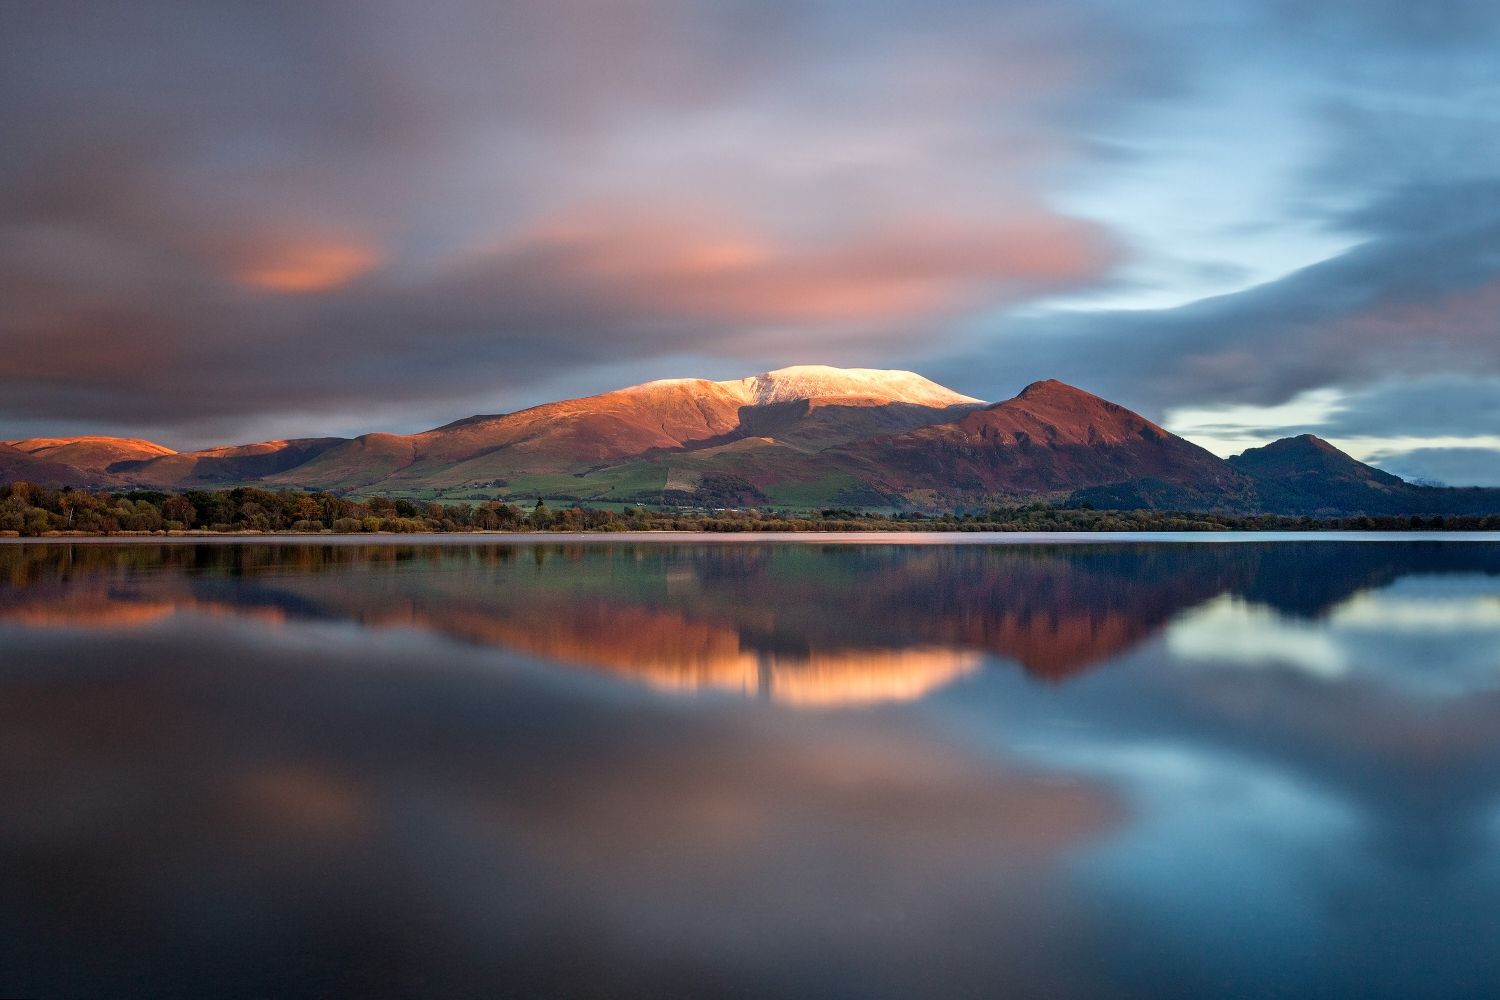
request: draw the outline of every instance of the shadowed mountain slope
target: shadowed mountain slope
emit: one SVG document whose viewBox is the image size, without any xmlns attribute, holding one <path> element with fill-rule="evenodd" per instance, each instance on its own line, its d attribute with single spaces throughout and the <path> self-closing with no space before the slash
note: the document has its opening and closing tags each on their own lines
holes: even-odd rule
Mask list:
<svg viewBox="0 0 1500 1000">
<path fill-rule="evenodd" d="M 103 485 L 109 483 L 109 477 L 85 471 L 66 464 L 47 460 L 6 443 L 0 443 L 0 482 L 16 482 L 20 481 L 65 486 L 82 486 Z"/>
<path fill-rule="evenodd" d="M 25 452 L 42 461 L 71 466 L 87 472 L 109 472 L 112 466 L 121 462 L 148 460 L 176 454 L 172 449 L 146 440 L 98 436 L 84 436 L 67 438 L 36 438 L 6 442 L 13 447 Z"/>
<path fill-rule="evenodd" d="M 938 488 L 950 494 L 987 495 L 1054 494 L 1148 476 L 1217 496 L 1221 506 L 1243 496 L 1250 489 L 1247 478 L 1204 449 L 1170 433 L 1128 409 L 1053 379 L 1033 383 L 1012 399 L 967 414 L 954 421 L 852 445 L 842 453 L 874 470 L 895 489 Z"/>
<path fill-rule="evenodd" d="M 111 464 L 108 471 L 133 483 L 169 488 L 232 485 L 250 482 L 300 466 L 330 448 L 345 443 L 343 438 L 311 438 L 269 441 L 237 446 L 228 446 L 191 452 L 170 453 L 143 461 L 122 461 Z"/>
<path fill-rule="evenodd" d="M 1472 488 L 1461 489 L 1415 485 L 1355 459 L 1315 435 L 1305 434 L 1248 450 L 1227 460 L 1231 465 L 1256 480 L 1261 507 L 1298 515 L 1334 512 L 1393 514 L 1491 513 L 1500 510 L 1500 490 Z"/>
</svg>

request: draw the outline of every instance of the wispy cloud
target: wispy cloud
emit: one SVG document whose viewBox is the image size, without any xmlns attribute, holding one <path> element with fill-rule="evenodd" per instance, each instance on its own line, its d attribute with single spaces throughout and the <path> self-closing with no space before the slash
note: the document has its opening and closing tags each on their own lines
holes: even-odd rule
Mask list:
<svg viewBox="0 0 1500 1000">
<path fill-rule="evenodd" d="M 1169 408 L 1284 404 L 1308 392 L 1356 393 L 1397 373 L 1498 375 L 1500 128 L 1499 14 L 1485 2 L 1284 4 L 1229 0 L 1125 8 L 1111 1 L 891 4 L 646 0 L 360 5 L 61 2 L 0 13 L 0 351 L 0 425 L 162 434 L 181 444 L 282 432 L 295 413 L 307 429 L 392 428 L 606 386 L 662 367 L 719 376 L 791 361 L 915 367 L 989 399 L 1043 375 L 1067 378 L 1159 415 Z M 1478 433 L 1456 415 L 1442 434 Z"/>
</svg>

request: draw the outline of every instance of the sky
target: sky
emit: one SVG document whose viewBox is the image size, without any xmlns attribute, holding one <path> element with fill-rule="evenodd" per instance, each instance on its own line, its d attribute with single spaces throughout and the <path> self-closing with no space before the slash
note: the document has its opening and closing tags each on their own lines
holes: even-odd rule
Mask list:
<svg viewBox="0 0 1500 1000">
<path fill-rule="evenodd" d="M 1313 432 L 1399 475 L 1458 485 L 1500 485 L 1500 7 L 1491 0 L 1051 0 L 830 0 L 550 0 L 546 3 L 487 0 L 217 0 L 9 0 L 0 18 L 0 438 L 85 433 L 142 436 L 181 448 L 281 437 L 416 429 L 667 376 L 736 377 L 794 364 L 908 368 L 980 399 L 1003 400 L 1038 378 L 1058 378 L 1122 403 L 1224 455 L 1292 433 Z"/>
</svg>

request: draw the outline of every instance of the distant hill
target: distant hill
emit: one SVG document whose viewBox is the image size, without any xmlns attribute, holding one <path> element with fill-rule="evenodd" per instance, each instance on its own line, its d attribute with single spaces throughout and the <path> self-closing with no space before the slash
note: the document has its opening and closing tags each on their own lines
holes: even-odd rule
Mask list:
<svg viewBox="0 0 1500 1000">
<path fill-rule="evenodd" d="M 11 446 L 43 461 L 72 466 L 82 471 L 100 473 L 108 471 L 111 466 L 122 461 L 147 460 L 176 454 L 172 449 L 145 440 L 95 436 L 84 436 L 68 438 L 37 438 L 6 442 Z"/>
<path fill-rule="evenodd" d="M 48 460 L 16 447 L 9 443 L 0 443 L 0 481 L 5 483 L 21 481 L 66 486 L 101 485 L 107 478 L 85 471 L 73 466 Z"/>
<path fill-rule="evenodd" d="M 331 448 L 344 443 L 346 439 L 334 437 L 271 441 L 239 446 L 229 446 L 190 452 L 172 452 L 162 455 L 112 463 L 105 471 L 134 483 L 165 488 L 187 488 L 244 484 L 301 466 Z"/>
<path fill-rule="evenodd" d="M 1493 513 L 1500 509 L 1500 490 L 1417 485 L 1360 462 L 1315 435 L 1305 434 L 1248 450 L 1227 460 L 1232 466 L 1255 479 L 1262 507 L 1287 513 L 1308 514 L 1351 512 L 1374 514 L 1452 514 Z"/>
<path fill-rule="evenodd" d="M 0 478 L 67 485 L 180 489 L 245 485 L 462 499 L 571 500 L 706 506 L 871 507 L 937 510 L 1037 500 L 1114 509 L 1168 509 L 1325 515 L 1500 513 L 1500 491 L 1417 486 L 1355 460 L 1312 435 L 1286 439 L 1225 460 L 1110 401 L 1052 379 L 1033 383 L 1012 399 L 988 405 L 910 372 L 800 365 L 737 380 L 669 379 L 502 414 L 472 416 L 418 434 L 279 440 L 181 453 L 141 440 L 95 437 L 31 439 L 0 444 Z"/>
</svg>

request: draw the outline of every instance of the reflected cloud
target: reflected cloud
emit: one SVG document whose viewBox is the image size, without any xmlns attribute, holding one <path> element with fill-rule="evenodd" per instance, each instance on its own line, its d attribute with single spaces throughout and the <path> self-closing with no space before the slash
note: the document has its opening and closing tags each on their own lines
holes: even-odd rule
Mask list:
<svg viewBox="0 0 1500 1000">
<path fill-rule="evenodd" d="M 1226 594 L 1186 615 L 1168 628 L 1165 641 L 1168 650 L 1177 658 L 1206 664 L 1263 665 L 1290 666 L 1315 676 L 1334 679 L 1346 675 L 1349 665 L 1347 654 L 1323 628 L 1312 622 L 1285 617 L 1266 607 L 1253 604 Z"/>
<path fill-rule="evenodd" d="M 1314 980 L 1335 993 L 1407 999 L 1427 992 L 1426 969 L 1500 982 L 1500 966 L 1472 942 L 1495 923 L 1495 803 L 1500 800 L 1500 545 L 1432 542 L 1016 546 L 527 544 L 0 546 L 0 796 L 0 872 L 13 904 L 0 912 L 0 985 L 20 995 L 102 995 L 126 968 L 167 996 L 195 996 L 230 972 L 248 995 L 296 996 L 328 981 L 328 962 L 372 979 L 337 984 L 459 996 L 500 981 L 545 994 L 823 993 L 831 968 L 859 996 L 990 995 L 996 982 L 1024 995 L 1182 997 L 1295 993 Z M 3 969 L 31 970 L 15 990 Z"/>
<path fill-rule="evenodd" d="M 977 754 L 925 732 L 910 720 L 772 714 L 739 703 L 608 697 L 544 671 L 496 672 L 485 650 L 450 645 L 425 632 L 410 646 L 369 630 L 308 658 L 286 633 L 241 629 L 229 620 L 182 618 L 173 634 L 57 632 L 0 663 L 0 747 L 14 767 L 0 768 L 0 874 L 7 887 L 0 979 L 23 995 L 107 996 L 125 968 L 149 979 L 157 996 L 200 996 L 202 983 L 231 981 L 230 996 L 368 993 L 502 994 L 519 982 L 541 995 L 594 996 L 719 994 L 730 983 L 759 995 L 805 995 L 832 962 L 856 970 L 861 996 L 909 996 L 924 985 L 967 994 L 998 980 L 1066 996 L 1088 973 L 1046 960 L 1046 942 L 1086 933 L 1058 893 L 1058 870 L 1070 855 L 1119 827 L 1127 810 L 1111 789 L 998 753 Z"/>
<path fill-rule="evenodd" d="M 1500 628 L 1500 596 L 1492 593 L 1425 597 L 1398 596 L 1377 592 L 1358 594 L 1332 613 L 1332 622 L 1341 627 L 1382 631 L 1451 633 L 1468 631 L 1492 633 Z"/>
<path fill-rule="evenodd" d="M 1324 681 L 1372 684 L 1420 698 L 1455 698 L 1500 687 L 1500 585 L 1486 576 L 1459 576 L 1435 585 L 1430 578 L 1409 577 L 1380 589 L 1356 593 L 1315 620 L 1293 617 L 1227 594 L 1179 618 L 1167 629 L 1164 644 L 1175 659 L 1196 665 L 1241 668 L 1287 667 Z"/>
<path fill-rule="evenodd" d="M 290 764 L 277 766 L 245 775 L 237 789 L 237 807 L 245 813 L 246 821 L 263 828 L 268 826 L 301 835 L 350 838 L 365 835 L 370 805 L 363 790 L 345 778 L 315 766 Z"/>
<path fill-rule="evenodd" d="M 31 627 L 141 628 L 176 613 L 246 615 L 271 624 L 300 619 L 354 622 L 365 627 L 414 629 L 631 679 L 661 691 L 736 693 L 802 707 L 854 706 L 921 699 L 979 671 L 986 655 L 1014 663 L 1035 679 L 1058 682 L 1121 657 L 1162 633 L 1167 652 L 1184 663 L 1289 667 L 1326 680 L 1377 674 L 1382 641 L 1409 657 L 1421 636 L 1469 630 L 1470 650 L 1425 673 L 1423 683 L 1437 690 L 1462 673 L 1470 686 L 1493 684 L 1500 600 L 1483 581 L 1500 573 L 1500 556 L 1481 546 L 1433 548 L 1393 545 L 891 547 L 570 545 L 310 546 L 23 546 L 0 549 L 0 574 L 19 585 L 0 592 L 0 620 Z"/>
</svg>

